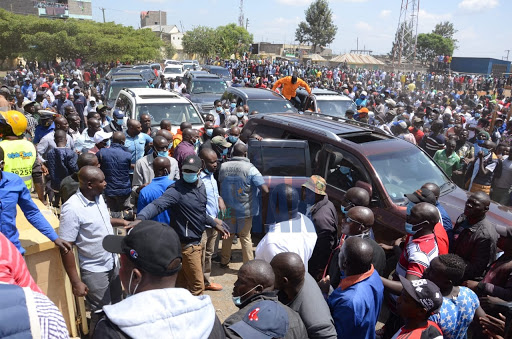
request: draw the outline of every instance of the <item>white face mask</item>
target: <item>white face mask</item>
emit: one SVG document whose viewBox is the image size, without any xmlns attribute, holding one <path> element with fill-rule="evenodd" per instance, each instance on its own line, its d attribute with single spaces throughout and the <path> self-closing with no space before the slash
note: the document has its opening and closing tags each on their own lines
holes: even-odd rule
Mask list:
<svg viewBox="0 0 512 339">
<path fill-rule="evenodd" d="M 135 294 L 137 289 L 139 285 L 139 283 L 136 285 L 134 290 L 132 294 L 131 291 L 131 284 L 133 276 L 134 271 L 132 270 L 130 277 L 129 284 L 128 283 L 127 298 L 128 298 L 134 295 Z"/>
</svg>

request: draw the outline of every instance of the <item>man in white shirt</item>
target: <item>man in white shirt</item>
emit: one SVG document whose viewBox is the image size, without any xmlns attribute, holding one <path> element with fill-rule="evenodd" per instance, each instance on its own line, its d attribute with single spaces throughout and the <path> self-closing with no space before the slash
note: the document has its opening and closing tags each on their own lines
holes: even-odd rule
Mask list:
<svg viewBox="0 0 512 339">
<path fill-rule="evenodd" d="M 271 193 L 270 202 L 270 211 L 274 216 L 274 222 L 269 227 L 268 232 L 263 238 L 258 245 L 255 252 L 255 259 L 260 259 L 270 263 L 270 262 L 276 254 L 284 252 L 292 252 L 298 254 L 304 262 L 306 271 L 308 267 L 308 262 L 313 252 L 317 239 L 317 235 L 313 224 L 311 220 L 302 214 L 298 212 L 299 198 L 299 192 L 291 186 L 286 184 L 278 184 Z"/>
</svg>

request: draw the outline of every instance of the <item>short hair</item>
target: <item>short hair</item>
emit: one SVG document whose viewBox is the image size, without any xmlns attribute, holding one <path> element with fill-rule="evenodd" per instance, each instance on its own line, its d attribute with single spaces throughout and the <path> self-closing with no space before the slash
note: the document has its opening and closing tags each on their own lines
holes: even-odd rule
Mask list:
<svg viewBox="0 0 512 339">
<path fill-rule="evenodd" d="M 447 253 L 449 254 L 439 255 L 438 258 L 444 267 L 444 273 L 448 279 L 452 281 L 453 285 L 456 286 L 462 283 L 462 279 L 465 271 L 466 265 L 465 261 L 459 256 L 455 254 Z"/>
<path fill-rule="evenodd" d="M 91 166 L 94 162 L 94 160 L 98 160 L 95 154 L 91 153 L 83 153 L 78 156 L 77 164 L 79 169 L 85 166 Z"/>
</svg>

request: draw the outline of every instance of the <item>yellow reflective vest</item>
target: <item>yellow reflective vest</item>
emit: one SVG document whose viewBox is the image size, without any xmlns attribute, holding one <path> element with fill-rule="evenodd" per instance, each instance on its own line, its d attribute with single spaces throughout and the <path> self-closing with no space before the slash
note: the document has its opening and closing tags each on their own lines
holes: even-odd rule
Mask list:
<svg viewBox="0 0 512 339">
<path fill-rule="evenodd" d="M 32 143 L 23 139 L 18 140 L 4 140 L 0 142 L 0 148 L 2 148 L 4 153 L 4 171 L 13 173 L 19 175 L 23 180 L 30 191 L 32 188 L 32 171 L 37 155 L 36 149 Z"/>
</svg>

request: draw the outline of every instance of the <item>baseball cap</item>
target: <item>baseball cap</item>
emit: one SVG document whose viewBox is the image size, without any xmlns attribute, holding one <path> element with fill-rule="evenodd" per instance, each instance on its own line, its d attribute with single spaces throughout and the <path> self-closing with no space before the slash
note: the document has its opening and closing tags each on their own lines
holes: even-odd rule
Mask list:
<svg viewBox="0 0 512 339">
<path fill-rule="evenodd" d="M 60 95 L 62 93 L 59 91 L 57 91 L 53 94 L 56 96 Z"/>
<path fill-rule="evenodd" d="M 403 129 L 406 129 L 407 128 L 407 124 L 404 120 L 401 120 L 393 122 L 393 125 L 398 126 L 399 126 Z"/>
<path fill-rule="evenodd" d="M 49 88 L 49 84 L 47 83 L 43 83 L 41 86 L 41 88 Z"/>
<path fill-rule="evenodd" d="M 413 122 L 416 123 L 422 122 L 424 121 L 420 118 L 416 116 L 413 118 Z"/>
<path fill-rule="evenodd" d="M 369 112 L 368 108 L 364 107 L 363 107 L 357 111 L 360 113 L 367 113 L 365 114 L 369 113 Z"/>
<path fill-rule="evenodd" d="M 101 104 L 97 106 L 97 112 L 99 112 L 105 109 L 108 109 L 108 106 Z"/>
<path fill-rule="evenodd" d="M 425 202 L 435 205 L 436 203 L 436 198 L 433 192 L 430 190 L 426 188 L 422 188 L 415 191 L 414 193 L 410 194 L 405 194 L 405 195 L 409 200 L 410 201 L 416 204 L 416 203 Z"/>
<path fill-rule="evenodd" d="M 37 101 L 26 100 L 24 102 L 23 100 L 22 107 L 23 108 L 24 108 L 29 105 L 37 103 L 35 102 Z"/>
<path fill-rule="evenodd" d="M 105 250 L 112 253 L 121 253 L 126 255 L 135 265 L 151 274 L 158 276 L 171 276 L 177 273 L 181 269 L 181 264 L 177 267 L 171 270 L 168 269 L 169 264 L 177 258 L 182 258 L 181 249 L 181 244 L 178 235 L 172 228 L 165 224 L 150 220 L 144 220 L 127 232 L 126 236 L 109 235 L 104 238 L 102 245 Z"/>
<path fill-rule="evenodd" d="M 276 301 L 270 300 L 262 300 L 251 307 L 244 316 L 242 320 L 228 327 L 238 334 L 242 338 L 262 339 L 281 338 L 285 337 L 289 327 L 289 319 L 286 309 Z"/>
<path fill-rule="evenodd" d="M 182 170 L 190 170 L 194 172 L 198 172 L 202 167 L 202 163 L 200 158 L 196 155 L 190 155 L 185 158 L 185 159 L 182 166 Z"/>
<path fill-rule="evenodd" d="M 312 175 L 302 186 L 312 191 L 317 194 L 322 195 L 326 195 L 326 182 L 324 178 L 318 175 Z"/>
<path fill-rule="evenodd" d="M 93 96 L 92 95 L 89 99 L 89 101 L 93 101 L 96 102 L 96 98 Z"/>
<path fill-rule="evenodd" d="M 217 136 L 211 139 L 212 144 L 221 146 L 225 148 L 228 148 L 232 146 L 232 144 L 227 141 L 223 136 Z"/>
<path fill-rule="evenodd" d="M 124 112 L 118 109 L 117 109 L 113 111 L 113 116 L 116 118 L 121 119 L 119 118 L 124 118 Z"/>
<path fill-rule="evenodd" d="M 423 307 L 425 308 L 427 312 L 432 314 L 437 312 L 441 306 L 443 302 L 443 298 L 441 293 L 439 287 L 431 281 L 427 279 L 421 279 L 410 281 L 403 276 L 399 276 L 401 283 L 403 287 L 409 295 Z"/>
<path fill-rule="evenodd" d="M 95 143 L 99 143 L 103 141 L 111 138 L 113 133 L 111 132 L 105 132 L 102 130 L 99 131 L 94 134 L 94 137 L 92 138 L 94 142 Z"/>
</svg>

